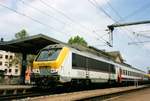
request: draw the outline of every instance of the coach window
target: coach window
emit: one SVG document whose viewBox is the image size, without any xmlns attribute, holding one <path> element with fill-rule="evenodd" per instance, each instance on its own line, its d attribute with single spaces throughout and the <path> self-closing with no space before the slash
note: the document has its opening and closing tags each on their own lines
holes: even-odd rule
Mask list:
<svg viewBox="0 0 150 101">
<path fill-rule="evenodd" d="M 134 76 L 136 76 L 135 73 L 134 71 Z"/>
<path fill-rule="evenodd" d="M 123 74 L 125 75 L 125 70 L 123 70 Z"/>
<path fill-rule="evenodd" d="M 120 69 L 120 71 L 123 75 L 123 69 Z"/>
<path fill-rule="evenodd" d="M 129 73 L 130 77 L 131 75 L 131 70 Z"/>
<path fill-rule="evenodd" d="M 127 75 L 127 70 L 125 70 L 125 74 Z"/>
<path fill-rule="evenodd" d="M 134 71 L 134 75 L 136 78 L 136 73 Z"/>
<path fill-rule="evenodd" d="M 123 70 L 123 75 L 125 75 L 125 70 Z"/>
<path fill-rule="evenodd" d="M 133 76 L 133 72 L 131 72 L 131 76 Z"/>
<path fill-rule="evenodd" d="M 142 76 L 139 72 L 139 77 L 143 77 Z"/>
<path fill-rule="evenodd" d="M 140 74 L 138 72 L 138 77 L 140 77 Z"/>
<path fill-rule="evenodd" d="M 135 76 L 137 76 L 137 73 L 135 73 Z"/>
</svg>

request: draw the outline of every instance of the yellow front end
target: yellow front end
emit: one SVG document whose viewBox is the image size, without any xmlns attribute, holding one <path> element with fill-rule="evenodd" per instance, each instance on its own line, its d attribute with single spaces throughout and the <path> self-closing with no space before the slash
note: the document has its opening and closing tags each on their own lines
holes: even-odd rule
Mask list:
<svg viewBox="0 0 150 101">
<path fill-rule="evenodd" d="M 60 52 L 60 53 L 57 58 L 56 60 L 50 61 L 34 61 L 33 64 L 33 69 L 40 69 L 40 67 L 45 67 L 55 69 L 59 69 L 65 58 L 69 51 L 70 50 L 66 47 L 64 47 Z"/>
<path fill-rule="evenodd" d="M 33 63 L 33 69 L 32 80 L 36 82 L 37 83 L 43 83 L 41 84 L 45 83 L 47 84 L 51 83 L 53 81 L 59 81 L 59 76 L 58 72 L 61 68 L 61 66 L 63 63 L 65 59 L 69 52 L 69 48 L 65 47 L 63 47 L 60 51 L 56 59 L 54 60 L 37 61 L 35 58 L 35 61 Z M 48 81 L 49 83 L 47 83 Z"/>
</svg>

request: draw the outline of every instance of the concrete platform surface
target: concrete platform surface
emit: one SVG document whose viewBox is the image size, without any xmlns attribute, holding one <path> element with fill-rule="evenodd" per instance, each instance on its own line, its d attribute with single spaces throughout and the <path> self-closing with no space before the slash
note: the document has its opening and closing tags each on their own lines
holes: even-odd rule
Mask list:
<svg viewBox="0 0 150 101">
<path fill-rule="evenodd" d="M 146 89 L 134 92 L 132 92 L 128 94 L 123 95 L 113 98 L 106 100 L 109 101 L 150 101 L 150 88 L 148 88 Z"/>
</svg>

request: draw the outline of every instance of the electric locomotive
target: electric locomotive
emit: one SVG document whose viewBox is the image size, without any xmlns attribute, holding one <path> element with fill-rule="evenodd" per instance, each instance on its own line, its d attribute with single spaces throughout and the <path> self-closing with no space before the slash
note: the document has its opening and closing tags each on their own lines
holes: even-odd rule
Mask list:
<svg viewBox="0 0 150 101">
<path fill-rule="evenodd" d="M 55 45 L 50 45 L 42 49 L 39 53 L 35 59 L 33 63 L 33 68 L 32 72 L 33 72 L 31 77 L 33 82 L 38 85 L 44 86 L 48 86 L 63 85 L 69 83 L 81 84 L 100 83 L 120 83 L 126 81 L 130 82 L 131 81 L 139 81 L 143 80 L 144 76 L 145 73 L 142 71 L 132 67 L 124 64 L 116 63 L 114 60 L 107 56 L 105 56 L 99 52 L 88 48 L 78 46 L 74 46 L 58 44 L 53 44 Z"/>
</svg>

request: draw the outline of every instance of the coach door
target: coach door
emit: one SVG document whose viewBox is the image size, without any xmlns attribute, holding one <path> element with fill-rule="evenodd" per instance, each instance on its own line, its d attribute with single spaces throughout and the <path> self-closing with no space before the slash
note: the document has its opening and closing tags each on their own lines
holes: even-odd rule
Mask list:
<svg viewBox="0 0 150 101">
<path fill-rule="evenodd" d="M 112 80 L 110 81 L 115 80 L 115 69 L 114 65 L 110 64 L 109 65 L 109 80 Z"/>
<path fill-rule="evenodd" d="M 85 66 L 86 70 L 86 77 L 88 80 L 89 76 L 89 72 L 88 63 L 89 65 L 88 61 L 89 61 L 87 57 L 86 60 L 86 68 Z"/>
<path fill-rule="evenodd" d="M 122 76 L 121 78 L 122 74 L 122 70 L 123 69 L 119 68 L 118 75 L 118 83 L 121 83 L 122 79 L 121 81 Z"/>
</svg>

